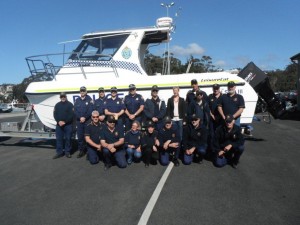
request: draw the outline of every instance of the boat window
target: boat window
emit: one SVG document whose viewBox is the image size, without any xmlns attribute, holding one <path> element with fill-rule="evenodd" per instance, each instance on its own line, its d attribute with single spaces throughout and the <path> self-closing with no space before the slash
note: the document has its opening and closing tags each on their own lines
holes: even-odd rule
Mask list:
<svg viewBox="0 0 300 225">
<path fill-rule="evenodd" d="M 125 41 L 128 38 L 129 34 L 123 34 L 121 35 L 110 35 L 96 36 L 92 37 L 90 36 L 81 42 L 70 57 L 70 59 L 74 60 L 78 59 L 85 60 L 110 60 L 110 57 L 104 56 L 102 55 L 107 55 L 114 56 L 114 55 Z"/>
</svg>

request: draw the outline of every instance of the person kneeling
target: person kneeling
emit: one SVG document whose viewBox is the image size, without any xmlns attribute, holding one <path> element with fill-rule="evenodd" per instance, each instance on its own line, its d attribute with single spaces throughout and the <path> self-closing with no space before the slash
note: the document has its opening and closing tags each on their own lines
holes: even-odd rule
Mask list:
<svg viewBox="0 0 300 225">
<path fill-rule="evenodd" d="M 160 144 L 161 142 L 160 151 L 160 156 L 161 164 L 164 166 L 168 165 L 170 161 L 170 157 L 176 167 L 180 165 L 178 160 L 180 149 L 180 135 L 178 130 L 173 129 L 172 124 L 171 118 L 167 116 L 164 120 L 164 126 L 159 132 L 158 137 Z"/>
<path fill-rule="evenodd" d="M 125 135 L 125 147 L 127 155 L 127 164 L 130 165 L 132 164 L 133 160 L 138 160 L 140 159 L 142 155 L 141 148 L 141 144 L 142 134 L 140 130 L 140 124 L 138 121 L 134 121 L 132 124 L 131 128 Z"/>
<path fill-rule="evenodd" d="M 217 128 L 213 144 L 213 150 L 215 155 L 214 158 L 214 165 L 218 167 L 222 167 L 229 163 L 233 168 L 237 168 L 238 163 L 241 156 L 244 150 L 244 139 L 240 127 L 234 124 L 235 122 L 233 115 L 227 115 L 225 118 L 225 124 Z"/>
<path fill-rule="evenodd" d="M 88 159 L 91 164 L 97 164 L 99 161 L 99 155 L 101 151 L 101 149 L 100 138 L 102 134 L 102 130 L 103 126 L 100 122 L 99 119 L 99 112 L 95 110 L 95 111 L 92 112 L 92 117 L 91 115 L 92 120 L 91 122 L 87 124 L 85 131 L 85 140 L 87 144 L 87 149 Z"/>
<path fill-rule="evenodd" d="M 112 166 L 112 157 L 116 160 L 117 166 L 120 168 L 124 168 L 127 166 L 125 154 L 125 151 L 123 147 L 124 143 L 124 132 L 122 128 L 120 127 L 116 128 L 116 122 L 117 122 L 114 117 L 115 116 L 108 116 L 107 120 L 107 124 L 108 125 L 103 128 L 103 133 L 101 137 L 101 144 L 103 148 L 103 154 L 105 166 L 104 169 L 107 170 Z"/>
<path fill-rule="evenodd" d="M 198 162 L 201 163 L 205 154 L 206 154 L 207 146 L 207 139 L 208 137 L 207 130 L 204 126 L 203 127 L 201 122 L 200 117 L 195 114 L 191 116 L 191 124 L 189 124 L 184 130 L 183 147 L 184 153 L 183 158 L 183 162 L 186 166 L 192 163 L 194 156 L 194 155 L 198 154 L 199 160 Z"/>
</svg>

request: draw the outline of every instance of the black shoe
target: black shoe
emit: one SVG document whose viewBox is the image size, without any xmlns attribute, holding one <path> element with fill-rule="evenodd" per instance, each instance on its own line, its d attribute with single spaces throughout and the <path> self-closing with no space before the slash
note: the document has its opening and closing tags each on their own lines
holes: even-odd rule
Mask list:
<svg viewBox="0 0 300 225">
<path fill-rule="evenodd" d="M 77 154 L 77 158 L 80 158 L 84 156 L 85 154 L 85 152 L 84 151 L 80 151 L 78 155 Z"/>
<path fill-rule="evenodd" d="M 149 167 L 149 163 L 146 163 L 145 166 L 145 168 L 148 168 Z"/>
<path fill-rule="evenodd" d="M 105 172 L 106 171 L 110 169 L 111 166 L 112 168 L 112 165 L 110 164 L 105 164 L 104 167 Z"/>
<path fill-rule="evenodd" d="M 66 153 L 65 155 L 67 158 L 71 158 L 72 157 L 70 153 Z"/>
<path fill-rule="evenodd" d="M 177 167 L 180 165 L 180 164 L 178 160 L 179 159 L 174 159 L 173 162 L 176 168 Z"/>
<path fill-rule="evenodd" d="M 237 169 L 238 164 L 237 163 L 233 163 L 231 164 L 232 168 Z"/>
<path fill-rule="evenodd" d="M 64 153 L 60 153 L 62 154 L 57 154 L 52 158 L 55 159 L 60 158 L 64 156 Z"/>
</svg>

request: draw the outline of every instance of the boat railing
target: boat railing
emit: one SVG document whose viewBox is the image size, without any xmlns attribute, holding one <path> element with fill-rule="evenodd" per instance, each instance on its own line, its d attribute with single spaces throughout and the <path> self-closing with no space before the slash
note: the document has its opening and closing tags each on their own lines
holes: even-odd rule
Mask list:
<svg viewBox="0 0 300 225">
<path fill-rule="evenodd" d="M 66 53 L 58 53 L 38 55 L 26 57 L 26 61 L 30 72 L 32 76 L 41 75 L 46 76 L 48 80 L 56 79 L 56 76 L 61 69 L 61 68 L 66 67 L 71 64 L 75 65 L 75 67 L 80 67 L 81 72 L 85 79 L 87 78 L 87 73 L 90 73 L 85 70 L 85 67 L 89 67 L 91 64 L 99 62 L 105 62 L 105 67 L 109 67 L 113 70 L 110 71 L 117 77 L 119 77 L 116 67 L 115 61 L 113 60 L 111 55 L 98 54 L 92 53 L 84 53 L 85 58 L 82 57 L 83 52 L 70 52 Z M 72 55 L 72 59 L 68 59 L 65 63 L 65 58 L 66 54 L 68 56 Z"/>
</svg>

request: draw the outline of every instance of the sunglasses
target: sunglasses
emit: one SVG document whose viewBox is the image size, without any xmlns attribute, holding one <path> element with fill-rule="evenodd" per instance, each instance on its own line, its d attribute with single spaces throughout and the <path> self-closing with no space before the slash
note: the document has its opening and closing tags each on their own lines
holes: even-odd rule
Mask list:
<svg viewBox="0 0 300 225">
<path fill-rule="evenodd" d="M 92 118 L 99 118 L 99 116 L 92 116 Z"/>
<path fill-rule="evenodd" d="M 117 123 L 114 121 L 108 121 L 108 123 Z"/>
<path fill-rule="evenodd" d="M 80 90 L 80 92 L 86 92 L 86 90 Z"/>
</svg>

